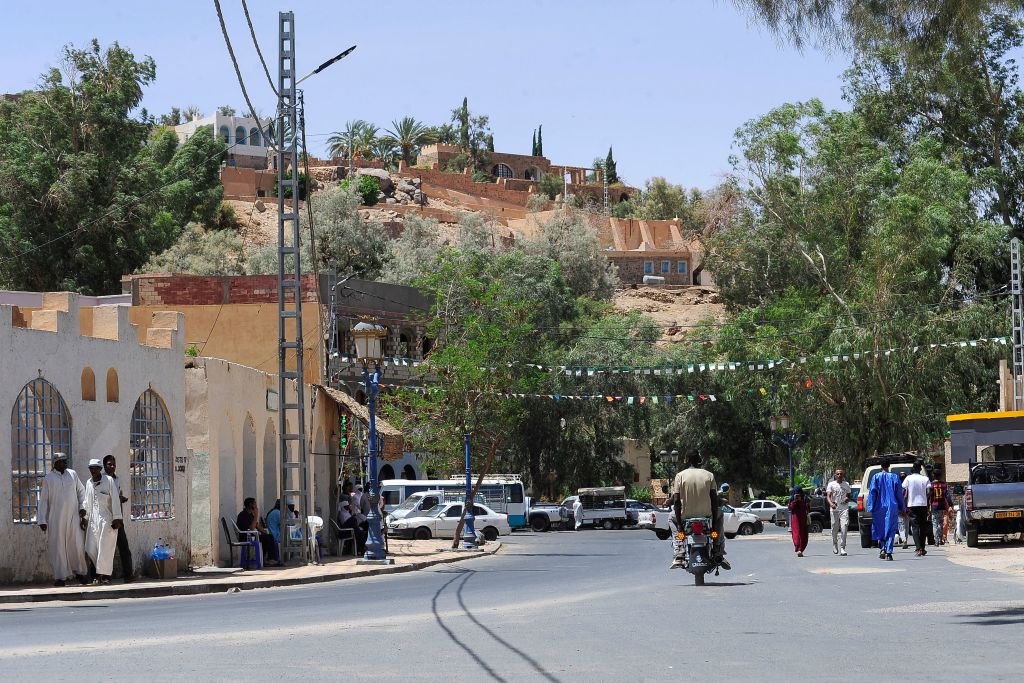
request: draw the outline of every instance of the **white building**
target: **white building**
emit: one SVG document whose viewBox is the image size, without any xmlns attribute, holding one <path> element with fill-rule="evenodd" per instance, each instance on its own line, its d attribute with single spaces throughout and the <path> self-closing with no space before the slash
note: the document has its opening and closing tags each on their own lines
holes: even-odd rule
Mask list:
<svg viewBox="0 0 1024 683">
<path fill-rule="evenodd" d="M 228 145 L 228 166 L 261 169 L 267 168 L 268 152 L 269 147 L 261 131 L 269 133 L 271 118 L 260 119 L 259 123 L 253 117 L 227 116 L 219 114 L 202 117 L 174 127 L 179 139 L 183 142 L 193 135 L 200 127 L 210 126 L 216 136 Z"/>
</svg>

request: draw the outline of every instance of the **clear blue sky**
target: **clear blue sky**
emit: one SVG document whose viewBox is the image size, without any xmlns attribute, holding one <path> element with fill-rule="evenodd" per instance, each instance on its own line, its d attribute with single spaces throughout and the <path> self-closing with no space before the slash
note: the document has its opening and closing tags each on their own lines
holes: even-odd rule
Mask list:
<svg viewBox="0 0 1024 683">
<path fill-rule="evenodd" d="M 556 0 L 405 2 L 352 2 L 348 0 L 294 0 L 290 3 L 251 0 L 249 5 L 265 55 L 276 70 L 277 10 L 295 10 L 298 63 L 303 73 L 355 42 L 360 46 L 352 56 L 306 82 L 307 121 L 313 153 L 321 153 L 326 134 L 341 129 L 348 118 L 365 118 L 383 127 L 406 113 L 431 123 L 442 122 L 466 95 L 472 112 L 489 114 L 497 151 L 529 154 L 532 129 L 543 123 L 545 156 L 560 164 L 585 165 L 614 145 L 619 172 L 631 185 L 659 175 L 686 186 L 712 187 L 727 169 L 733 134 L 737 126 L 783 102 L 819 97 L 829 106 L 842 107 L 840 77 L 848 59 L 811 50 L 801 54 L 750 23 L 726 0 L 646 0 L 631 2 Z M 245 109 L 210 0 L 186 0 L 170 3 L 105 0 L 101 3 L 56 0 L 14 3 L 6 9 L 5 49 L 0 52 L 0 92 L 14 92 L 34 86 L 40 73 L 58 63 L 63 43 L 86 44 L 93 36 L 105 44 L 116 40 L 139 56 L 151 55 L 157 63 L 157 81 L 147 89 L 143 105 L 156 114 L 195 104 L 208 114 L 223 104 Z M 222 0 L 231 36 L 256 108 L 267 115 L 276 106 L 255 54 L 238 0 Z"/>
</svg>

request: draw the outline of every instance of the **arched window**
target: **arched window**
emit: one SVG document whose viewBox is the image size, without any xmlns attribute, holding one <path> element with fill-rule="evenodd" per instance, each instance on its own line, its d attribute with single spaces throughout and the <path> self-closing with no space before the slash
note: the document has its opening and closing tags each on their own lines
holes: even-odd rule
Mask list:
<svg viewBox="0 0 1024 683">
<path fill-rule="evenodd" d="M 411 464 L 407 464 L 403 467 L 402 474 L 402 478 L 408 480 L 415 480 L 417 479 L 415 470 Z"/>
<path fill-rule="evenodd" d="M 395 475 L 393 467 L 389 464 L 385 464 L 380 470 L 378 481 L 382 481 L 391 479 L 395 479 Z"/>
<path fill-rule="evenodd" d="M 165 519 L 173 517 L 173 469 L 171 424 L 163 400 L 151 389 L 147 389 L 138 399 L 132 414 L 130 432 L 131 514 L 133 520 Z"/>
<path fill-rule="evenodd" d="M 528 180 L 537 181 L 540 179 L 540 171 L 535 167 L 529 167 L 524 173 L 524 179 Z"/>
<path fill-rule="evenodd" d="M 505 164 L 499 163 L 493 167 L 492 171 L 492 175 L 501 178 L 514 178 L 514 174 L 511 168 Z"/>
<path fill-rule="evenodd" d="M 259 129 L 254 127 L 250 130 L 249 135 L 249 144 L 256 146 L 262 146 L 261 141 L 261 135 Z"/>
<path fill-rule="evenodd" d="M 219 134 L 221 141 L 226 144 L 230 144 L 230 132 L 228 126 L 221 126 L 219 130 Z"/>
<path fill-rule="evenodd" d="M 246 129 L 242 126 L 238 126 L 235 130 L 235 142 L 238 144 L 246 144 Z"/>
<path fill-rule="evenodd" d="M 114 368 L 109 368 L 106 377 L 106 400 L 108 403 L 113 402 L 119 402 L 119 388 L 117 372 Z"/>
<path fill-rule="evenodd" d="M 70 414 L 64 401 L 57 389 L 44 379 L 40 377 L 25 385 L 19 395 L 12 410 L 11 421 L 11 438 L 12 510 L 15 523 L 35 523 L 38 510 L 39 493 L 42 479 L 51 467 L 53 453 L 62 452 L 68 456 L 68 466 L 72 465 L 72 439 Z"/>
<path fill-rule="evenodd" d="M 83 401 L 96 401 L 95 373 L 90 367 L 86 367 L 82 372 L 81 378 L 82 398 Z"/>
</svg>

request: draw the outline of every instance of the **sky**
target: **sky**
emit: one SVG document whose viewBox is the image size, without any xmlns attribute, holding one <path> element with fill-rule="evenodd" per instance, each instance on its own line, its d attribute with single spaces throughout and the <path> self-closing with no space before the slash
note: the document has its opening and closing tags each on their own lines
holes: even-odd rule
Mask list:
<svg viewBox="0 0 1024 683">
<path fill-rule="evenodd" d="M 473 113 L 489 115 L 496 151 L 529 154 L 533 129 L 543 124 L 545 157 L 558 164 L 586 166 L 613 146 L 619 174 L 634 187 L 656 175 L 688 187 L 712 188 L 728 170 L 734 132 L 739 126 L 781 104 L 816 97 L 831 107 L 843 108 L 841 75 L 848 62 L 846 56 L 808 49 L 801 53 L 751 22 L 727 0 L 643 0 L 625 3 L 594 0 L 418 1 L 293 0 L 290 4 L 250 0 L 249 7 L 260 43 L 276 81 L 277 12 L 295 11 L 297 63 L 302 74 L 354 43 L 359 46 L 352 55 L 304 83 L 310 151 L 322 156 L 327 136 L 357 117 L 385 128 L 406 114 L 432 124 L 446 121 L 465 95 Z M 84 46 L 94 37 L 104 45 L 116 41 L 137 55 L 155 58 L 158 78 L 145 91 L 143 106 L 155 115 L 194 104 L 208 115 L 225 103 L 244 111 L 245 105 L 223 40 L 212 0 L 181 0 L 172 4 L 116 0 L 94 3 L 77 0 L 52 0 L 46 3 L 15 3 L 6 9 L 6 48 L 0 52 L 0 93 L 34 88 L 41 73 L 60 63 L 62 45 Z M 251 41 L 239 0 L 221 0 L 228 28 L 254 107 L 263 114 L 272 114 L 276 105 Z"/>
</svg>

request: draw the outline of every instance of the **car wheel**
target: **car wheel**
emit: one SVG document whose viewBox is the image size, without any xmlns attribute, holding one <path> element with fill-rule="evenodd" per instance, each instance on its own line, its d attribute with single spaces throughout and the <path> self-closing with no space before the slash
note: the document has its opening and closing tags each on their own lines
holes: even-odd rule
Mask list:
<svg viewBox="0 0 1024 683">
<path fill-rule="evenodd" d="M 734 539 L 736 536 L 736 534 L 734 533 L 726 533 L 725 536 L 728 539 Z"/>
<path fill-rule="evenodd" d="M 822 524 L 818 521 L 812 521 L 809 525 L 809 533 L 821 533 L 823 529 Z"/>
<path fill-rule="evenodd" d="M 605 520 L 602 525 L 602 529 L 609 530 L 613 529 L 614 525 L 613 521 L 609 519 Z"/>
<path fill-rule="evenodd" d="M 978 546 L 979 532 L 975 529 L 968 527 L 966 535 L 966 543 L 967 547 L 974 548 Z"/>
<path fill-rule="evenodd" d="M 745 536 L 753 535 L 755 532 L 754 526 L 750 523 L 742 523 L 738 529 L 738 534 Z"/>
<path fill-rule="evenodd" d="M 545 516 L 536 516 L 530 519 L 531 529 L 536 532 L 545 532 L 549 530 L 550 526 L 550 522 Z"/>
<path fill-rule="evenodd" d="M 421 527 L 416 529 L 414 536 L 416 540 L 429 540 L 432 535 L 430 529 L 426 527 Z"/>
<path fill-rule="evenodd" d="M 659 540 L 668 540 L 671 535 L 668 530 L 660 529 L 655 530 L 656 535 Z"/>
<path fill-rule="evenodd" d="M 499 534 L 497 529 L 493 527 L 489 526 L 483 529 L 483 535 L 486 541 L 492 542 L 498 539 Z"/>
</svg>

